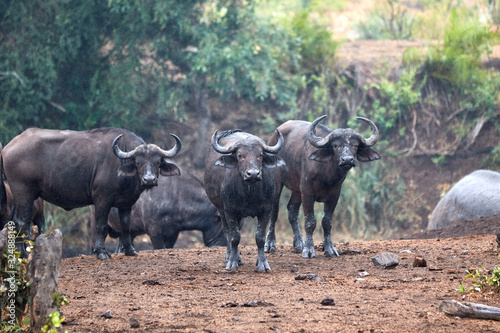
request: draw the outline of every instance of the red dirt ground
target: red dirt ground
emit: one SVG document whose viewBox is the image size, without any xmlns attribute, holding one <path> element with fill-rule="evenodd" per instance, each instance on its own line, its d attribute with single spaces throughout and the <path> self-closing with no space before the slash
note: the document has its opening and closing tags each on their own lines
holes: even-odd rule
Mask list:
<svg viewBox="0 0 500 333">
<path fill-rule="evenodd" d="M 63 259 L 58 289 L 68 297 L 70 304 L 61 309 L 65 318 L 64 329 L 70 332 L 263 332 L 270 331 L 293 332 L 431 332 L 473 332 L 500 331 L 500 322 L 485 320 L 449 317 L 438 309 L 443 300 L 469 301 L 500 307 L 500 294 L 486 291 L 463 294 L 457 291 L 461 284 L 471 288 L 470 280 L 463 281 L 467 270 L 484 268 L 490 270 L 498 266 L 499 256 L 497 249 L 496 236 L 492 234 L 500 224 L 500 215 L 463 224 L 466 228 L 451 227 L 433 232 L 426 231 L 411 237 L 417 238 L 442 237 L 431 239 L 416 239 L 365 241 L 334 244 L 341 254 L 339 258 L 328 259 L 323 256 L 318 243 L 317 258 L 304 259 L 287 245 L 280 245 L 276 253 L 266 255 L 273 272 L 267 273 L 255 273 L 256 246 L 240 247 L 244 263 L 236 274 L 225 271 L 225 248 L 205 248 L 141 251 L 137 257 L 126 257 L 122 254 L 112 255 L 112 259 L 104 261 L 98 260 L 93 255 Z M 389 252 L 399 255 L 400 263 L 395 269 L 377 269 L 370 259 L 373 255 Z M 425 258 L 428 267 L 413 267 L 415 257 Z M 334 305 L 322 304 L 329 297 L 333 298 Z M 466 236 L 462 235 L 483 232 L 487 235 Z M 102 316 L 109 309 L 110 319 Z"/>
</svg>

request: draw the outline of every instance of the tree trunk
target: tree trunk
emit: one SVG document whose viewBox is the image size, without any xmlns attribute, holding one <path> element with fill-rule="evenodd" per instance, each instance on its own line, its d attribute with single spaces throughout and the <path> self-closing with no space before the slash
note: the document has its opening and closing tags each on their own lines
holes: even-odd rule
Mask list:
<svg viewBox="0 0 500 333">
<path fill-rule="evenodd" d="M 194 148 L 192 161 L 194 166 L 199 169 L 203 169 L 205 166 L 205 158 L 206 156 L 210 132 L 209 134 L 211 119 L 211 114 L 210 109 L 208 105 L 208 91 L 205 89 L 200 89 L 195 92 L 197 115 L 198 113 L 198 132 L 197 143 Z"/>
<path fill-rule="evenodd" d="M 30 292 L 31 300 L 31 327 L 34 332 L 39 332 L 46 323 L 47 316 L 52 313 L 58 310 L 58 305 L 53 304 L 53 298 L 58 289 L 58 280 L 60 272 L 60 266 L 62 254 L 62 234 L 58 229 L 48 235 L 41 235 L 36 239 L 29 267 Z"/>
</svg>

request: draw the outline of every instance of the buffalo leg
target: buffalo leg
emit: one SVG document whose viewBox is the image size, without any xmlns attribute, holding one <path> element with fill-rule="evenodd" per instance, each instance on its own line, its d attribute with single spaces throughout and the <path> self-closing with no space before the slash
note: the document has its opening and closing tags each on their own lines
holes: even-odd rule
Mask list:
<svg viewBox="0 0 500 333">
<path fill-rule="evenodd" d="M 303 258 L 314 258 L 315 254 L 313 236 L 314 231 L 316 227 L 316 220 L 314 212 L 314 201 L 309 200 L 303 202 L 303 206 L 305 221 L 306 241 L 305 239 L 302 255 Z"/>
<path fill-rule="evenodd" d="M 333 205 L 329 203 L 325 203 L 324 212 L 322 220 L 323 233 L 324 233 L 323 244 L 324 256 L 329 257 L 339 256 L 339 255 L 333 244 L 331 235 L 332 225 L 332 217 L 337 201 L 336 199 Z"/>
<path fill-rule="evenodd" d="M 266 229 L 269 219 L 269 212 L 258 218 L 258 225 L 255 237 L 258 250 L 258 254 L 257 258 L 256 269 L 257 272 L 270 272 L 271 270 L 266 258 L 264 249 L 265 241 L 265 233 Z"/>
<path fill-rule="evenodd" d="M 21 254 L 22 258 L 28 258 L 28 253 L 26 250 L 26 242 L 30 234 L 30 228 L 32 212 L 33 201 L 20 205 L 15 203 L 13 210 L 14 210 L 13 219 L 18 234 L 16 238 L 16 242 L 18 250 Z M 41 230 L 38 231 L 41 232 Z"/>
<path fill-rule="evenodd" d="M 164 234 L 162 235 L 163 239 L 163 244 L 164 248 L 173 248 L 178 238 L 179 234 L 179 232 L 174 232 L 176 233 L 170 233 L 167 235 Z"/>
<path fill-rule="evenodd" d="M 227 221 L 228 248 L 228 252 L 226 266 L 226 270 L 236 271 L 241 263 L 241 257 L 239 253 L 238 248 L 240 241 L 241 237 L 239 227 L 239 221 L 234 217 L 226 217 Z"/>
<path fill-rule="evenodd" d="M 275 220 L 274 215 L 270 223 L 268 232 L 265 240 L 264 251 L 268 253 L 271 253 L 276 251 L 276 243 L 275 226 L 277 218 Z"/>
<path fill-rule="evenodd" d="M 292 228 L 293 234 L 293 245 L 296 253 L 302 253 L 304 245 L 303 240 L 302 234 L 300 230 L 299 223 L 299 211 L 301 204 L 301 198 L 299 192 L 292 192 L 291 197 L 287 206 L 288 210 L 288 216 L 289 222 Z"/>
<path fill-rule="evenodd" d="M 326 257 L 330 257 L 339 256 L 339 255 L 333 244 L 331 233 L 332 225 L 331 212 L 329 216 L 325 211 L 324 216 L 323 214 L 322 225 L 324 233 L 323 246 L 324 254 Z"/>
<path fill-rule="evenodd" d="M 94 248 L 94 252 L 98 259 L 107 259 L 112 258 L 108 252 L 105 247 L 105 239 L 108 233 L 107 224 L 107 219 L 109 211 L 109 208 L 103 208 L 95 206 L 94 212 L 95 216 L 96 232 L 96 239 Z"/>
<path fill-rule="evenodd" d="M 125 209 L 118 209 L 122 234 L 121 232 L 122 245 L 126 256 L 137 256 L 135 249 L 132 244 L 132 239 L 130 233 L 130 228 L 131 208 L 127 208 Z"/>
<path fill-rule="evenodd" d="M 108 215 L 106 211 L 102 212 L 101 210 L 96 207 L 95 211 L 96 231 L 96 238 L 94 248 L 94 252 L 98 259 L 108 259 L 112 257 L 109 254 L 104 245 L 104 241 L 105 241 L 108 234 L 107 221 Z"/>
<path fill-rule="evenodd" d="M 268 232 L 266 238 L 264 247 L 264 251 L 268 253 L 271 253 L 276 251 L 276 242 L 275 225 L 277 221 L 279 212 L 279 201 L 280 195 L 278 195 L 276 200 L 273 205 L 273 208 Z M 281 195 L 281 192 L 282 188 L 281 188 L 280 193 Z"/>
</svg>

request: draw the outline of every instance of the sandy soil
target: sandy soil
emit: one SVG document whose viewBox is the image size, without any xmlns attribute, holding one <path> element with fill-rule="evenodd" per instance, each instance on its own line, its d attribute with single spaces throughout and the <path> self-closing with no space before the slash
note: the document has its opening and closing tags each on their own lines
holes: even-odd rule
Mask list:
<svg viewBox="0 0 500 333">
<path fill-rule="evenodd" d="M 330 260 L 323 256 L 318 243 L 317 258 L 304 259 L 287 245 L 278 245 L 278 252 L 266 255 L 273 272 L 255 273 L 256 246 L 240 247 L 244 263 L 236 274 L 227 272 L 224 265 L 225 248 L 206 248 L 141 251 L 137 257 L 126 257 L 120 253 L 103 262 L 92 256 L 80 256 L 63 260 L 58 290 L 68 297 L 70 304 L 60 309 L 66 318 L 64 328 L 69 332 L 259 332 L 270 331 L 293 332 L 324 332 L 331 331 L 360 332 L 467 332 L 500 331 L 500 322 L 485 320 L 449 317 L 438 309 L 443 300 L 469 301 L 500 307 L 500 294 L 487 291 L 462 294 L 457 291 L 462 282 L 468 288 L 472 286 L 469 280 L 463 281 L 466 271 L 483 267 L 489 270 L 498 266 L 499 255 L 495 236 L 490 231 L 500 224 L 500 215 L 465 224 L 462 228 L 450 227 L 448 231 L 425 232 L 410 236 L 415 238 L 442 237 L 440 238 L 367 241 L 334 244 L 341 256 Z M 371 257 L 386 251 L 399 256 L 399 265 L 392 269 L 379 269 L 373 263 Z M 425 259 L 428 267 L 413 267 L 416 256 Z M 444 238 L 453 232 L 455 236 L 483 232 L 487 235 Z"/>
</svg>

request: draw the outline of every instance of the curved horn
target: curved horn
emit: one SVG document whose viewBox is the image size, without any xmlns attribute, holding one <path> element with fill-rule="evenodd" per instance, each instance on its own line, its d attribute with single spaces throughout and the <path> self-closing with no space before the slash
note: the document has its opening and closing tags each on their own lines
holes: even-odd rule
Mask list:
<svg viewBox="0 0 500 333">
<path fill-rule="evenodd" d="M 211 144 L 214 150 L 221 154 L 229 154 L 231 153 L 236 149 L 232 147 L 227 148 L 223 147 L 218 144 L 218 140 L 217 136 L 218 130 L 216 130 L 213 135 L 211 140 Z"/>
<path fill-rule="evenodd" d="M 168 150 L 164 150 L 160 148 L 159 147 L 159 151 L 163 158 L 169 158 L 173 157 L 178 154 L 182 146 L 180 138 L 174 134 L 170 133 L 171 136 L 175 139 L 176 143 L 174 147 L 172 149 Z"/>
<path fill-rule="evenodd" d="M 363 142 L 367 147 L 371 147 L 375 145 L 379 139 L 379 131 L 376 125 L 370 120 L 366 118 L 362 117 L 357 117 L 357 119 L 361 120 L 369 124 L 371 128 L 372 132 L 371 136 L 367 139 L 363 137 Z"/>
<path fill-rule="evenodd" d="M 323 138 L 316 136 L 315 131 L 315 129 L 318 123 L 325 118 L 326 118 L 326 115 L 323 115 L 315 120 L 310 126 L 307 134 L 309 143 L 314 147 L 317 148 L 324 148 L 329 145 L 331 141 L 333 138 L 334 133 L 333 132 L 329 134 L 325 137 Z"/>
<path fill-rule="evenodd" d="M 122 135 L 123 134 L 119 134 L 114 140 L 112 144 L 113 151 L 116 156 L 121 159 L 126 159 L 134 157 L 134 156 L 137 152 L 137 147 L 133 150 L 129 152 L 123 152 L 118 146 L 118 141 L 121 139 Z"/>
<path fill-rule="evenodd" d="M 277 154 L 281 148 L 283 144 L 284 140 L 281 132 L 276 128 L 276 130 L 279 136 L 277 144 L 274 146 L 272 146 L 264 145 L 264 151 L 271 154 Z"/>
</svg>

